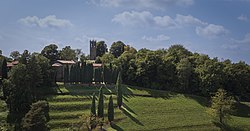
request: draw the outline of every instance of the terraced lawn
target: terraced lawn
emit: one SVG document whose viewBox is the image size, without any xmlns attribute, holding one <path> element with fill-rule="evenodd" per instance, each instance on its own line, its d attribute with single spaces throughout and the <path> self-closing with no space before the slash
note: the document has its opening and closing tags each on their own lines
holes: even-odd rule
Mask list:
<svg viewBox="0 0 250 131">
<path fill-rule="evenodd" d="M 130 87 L 124 86 L 124 105 L 122 109 L 115 108 L 115 125 L 111 127 L 107 125 L 103 127 L 107 130 L 177 130 L 220 130 L 220 128 L 214 123 L 212 118 L 206 113 L 207 109 L 207 101 L 205 98 L 196 96 L 179 94 L 168 92 L 153 90 L 148 90 L 137 87 Z M 59 84 L 58 92 L 65 95 L 55 95 L 48 98 L 50 106 L 50 117 L 51 119 L 49 123 L 51 130 L 68 130 L 77 126 L 80 116 L 84 114 L 86 115 L 90 114 L 91 97 L 94 92 L 98 97 L 98 87 L 92 87 L 77 85 L 74 86 L 70 85 L 65 86 L 61 84 Z M 228 129 L 246 130 L 250 130 L 250 111 L 247 111 L 248 107 L 250 110 L 250 106 L 248 102 L 243 103 L 246 109 L 242 115 L 236 114 L 229 122 Z M 116 97 L 114 94 L 114 87 L 110 88 L 104 88 L 105 98 L 105 110 L 107 106 L 109 95 L 113 94 L 113 100 L 116 105 Z M 105 121 L 107 121 L 107 117 L 105 117 Z M 106 109 L 104 113 L 107 113 Z"/>
<path fill-rule="evenodd" d="M 153 130 L 157 131 L 174 130 L 198 131 L 197 130 L 203 131 L 220 130 L 220 125 L 214 122 L 210 115 L 207 114 L 208 104 L 208 100 L 205 98 L 197 96 L 181 94 L 164 91 L 153 90 L 136 87 L 132 87 L 123 85 L 124 98 L 123 101 L 124 103 L 122 109 L 115 108 L 115 117 L 114 126 L 110 127 L 108 124 L 104 124 L 104 129 L 110 131 L 117 130 L 122 131 Z M 54 88 L 58 91 L 53 95 L 48 96 L 47 99 L 49 101 L 50 111 L 50 117 L 49 126 L 52 131 L 65 131 L 72 130 L 72 128 L 78 127 L 80 121 L 79 117 L 83 115 L 90 115 L 90 110 L 92 95 L 94 92 L 98 97 L 99 86 L 92 87 L 87 85 L 68 85 L 64 86 L 63 84 L 59 83 L 57 88 Z M 224 128 L 226 130 L 244 130 L 246 131 L 250 130 L 250 102 L 242 102 L 235 110 L 228 123 Z M 113 95 L 114 106 L 116 107 L 116 98 L 114 85 L 108 88 L 104 86 L 103 91 L 105 95 L 105 123 L 107 120 L 107 105 L 109 96 Z M 5 122 L 7 115 L 7 110 L 4 102 L 0 100 L 0 122 Z"/>
</svg>

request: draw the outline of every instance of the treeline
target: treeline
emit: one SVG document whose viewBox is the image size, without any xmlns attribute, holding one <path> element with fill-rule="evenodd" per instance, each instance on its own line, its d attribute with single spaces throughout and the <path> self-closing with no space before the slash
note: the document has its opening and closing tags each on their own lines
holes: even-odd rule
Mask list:
<svg viewBox="0 0 250 131">
<path fill-rule="evenodd" d="M 225 60 L 221 61 L 217 58 L 211 58 L 207 55 L 193 53 L 186 49 L 181 45 L 173 45 L 167 49 L 161 49 L 154 51 L 146 49 L 142 49 L 137 52 L 125 51 L 117 58 L 110 60 L 115 65 L 120 67 L 122 72 L 122 78 L 126 84 L 134 85 L 149 88 L 179 92 L 207 96 L 209 96 L 214 93 L 220 88 L 224 89 L 239 99 L 244 100 L 250 100 L 250 66 L 244 62 L 233 63 L 229 60 Z M 102 57 L 101 58 L 101 62 L 105 62 L 104 57 L 111 58 L 104 56 L 113 54 L 106 54 Z"/>
<path fill-rule="evenodd" d="M 117 67 L 113 67 L 112 64 L 107 65 L 103 65 L 100 67 L 94 68 L 92 63 L 88 63 L 84 62 L 83 63 L 79 62 L 78 63 L 70 66 L 68 65 L 67 64 L 65 68 L 64 66 L 64 83 L 72 83 L 79 84 L 77 83 L 92 84 L 93 82 L 97 83 L 114 84 L 115 84 L 118 74 L 119 70 Z"/>
</svg>

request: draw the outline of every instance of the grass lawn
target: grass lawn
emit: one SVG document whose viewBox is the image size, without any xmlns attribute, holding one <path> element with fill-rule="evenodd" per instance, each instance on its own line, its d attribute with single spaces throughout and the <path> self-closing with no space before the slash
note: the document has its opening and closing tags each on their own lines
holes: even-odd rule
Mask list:
<svg viewBox="0 0 250 131">
<path fill-rule="evenodd" d="M 196 96 L 179 94 L 175 93 L 154 90 L 150 90 L 137 87 L 130 87 L 124 86 L 124 105 L 121 110 L 115 108 L 115 123 L 113 127 L 106 125 L 103 127 L 107 130 L 172 130 L 220 130 L 219 125 L 213 122 L 213 120 L 207 113 L 207 101 L 205 98 Z M 51 119 L 49 123 L 51 130 L 67 130 L 71 127 L 75 127 L 79 120 L 79 116 L 84 114 L 87 115 L 90 113 L 91 99 L 92 94 L 95 93 L 98 97 L 98 87 L 93 87 L 77 85 L 70 85 L 64 86 L 63 84 L 59 84 L 59 88 L 57 90 L 59 94 L 50 96 L 48 99 L 50 106 L 50 117 Z M 240 105 L 240 109 L 234 114 L 228 122 L 227 129 L 238 130 L 250 130 L 250 107 L 250 103 L 245 102 Z M 107 107 L 108 99 L 109 95 L 114 94 L 114 87 L 109 88 L 104 88 L 105 98 L 105 110 Z M 116 96 L 113 95 L 114 104 L 116 104 Z M 104 120 L 108 120 L 106 116 Z M 60 93 L 65 95 L 59 95 Z"/>
</svg>

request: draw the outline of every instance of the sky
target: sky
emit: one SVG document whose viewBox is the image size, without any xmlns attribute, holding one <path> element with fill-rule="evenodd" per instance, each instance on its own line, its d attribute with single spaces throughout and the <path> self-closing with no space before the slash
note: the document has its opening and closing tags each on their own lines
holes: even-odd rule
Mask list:
<svg viewBox="0 0 250 131">
<path fill-rule="evenodd" d="M 32 52 L 40 52 L 47 44 L 56 43 L 60 49 L 68 45 L 75 49 L 81 49 L 85 54 L 89 54 L 89 40 L 104 40 L 109 47 L 114 42 L 120 40 L 138 49 L 145 48 L 153 50 L 167 48 L 174 44 L 181 44 L 190 51 L 208 55 L 211 57 L 217 57 L 221 60 L 229 59 L 235 62 L 244 61 L 250 65 L 250 0 L 70 0 L 0 0 L 0 50 L 2 50 L 4 55 L 9 56 L 10 52 L 18 50 L 21 54 L 26 49 Z"/>
</svg>

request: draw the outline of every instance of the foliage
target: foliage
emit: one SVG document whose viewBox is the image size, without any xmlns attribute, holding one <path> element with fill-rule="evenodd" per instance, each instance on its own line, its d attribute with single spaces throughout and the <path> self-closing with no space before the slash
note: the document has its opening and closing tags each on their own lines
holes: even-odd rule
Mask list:
<svg viewBox="0 0 250 131">
<path fill-rule="evenodd" d="M 29 111 L 22 120 L 22 129 L 28 131 L 40 130 L 45 131 L 49 130 L 47 124 L 47 123 L 49 120 L 49 107 L 48 102 L 44 101 L 37 101 L 37 102 L 32 104 L 31 107 L 31 109 Z"/>
<path fill-rule="evenodd" d="M 225 122 L 225 118 L 227 118 L 228 117 L 230 112 L 232 112 L 233 101 L 233 97 L 229 96 L 228 96 L 227 92 L 223 89 L 219 88 L 215 95 L 215 96 L 212 97 L 212 104 L 210 109 L 210 113 L 214 116 L 219 118 L 219 122 L 223 124 Z"/>
<path fill-rule="evenodd" d="M 192 78 L 193 68 L 191 64 L 187 58 L 183 58 L 185 59 L 181 59 L 177 66 L 178 77 L 179 83 L 179 89 L 177 90 L 184 92 L 188 92 L 190 89 L 191 82 Z"/>
<path fill-rule="evenodd" d="M 123 95 L 122 90 L 122 84 L 121 86 L 122 82 L 121 73 L 119 72 L 116 85 L 117 95 L 117 104 L 120 109 L 123 103 L 122 100 Z"/>
<path fill-rule="evenodd" d="M 103 55 L 100 59 L 103 64 L 107 64 L 112 63 L 112 62 L 115 58 L 113 57 L 115 56 L 109 53 L 107 53 Z"/>
<path fill-rule="evenodd" d="M 2 79 L 7 79 L 8 78 L 8 74 L 7 63 L 6 59 L 4 57 L 2 64 L 1 68 L 2 66 L 1 71 L 2 75 Z"/>
<path fill-rule="evenodd" d="M 96 44 L 96 56 L 102 57 L 102 55 L 104 55 L 107 51 L 107 44 L 106 46 L 105 41 L 98 41 Z"/>
<path fill-rule="evenodd" d="M 8 91 L 6 103 L 8 104 L 9 111 L 8 118 L 8 122 L 11 123 L 15 123 L 17 124 L 15 128 L 19 128 L 19 125 L 23 116 L 27 113 L 29 109 L 32 102 L 32 96 L 29 77 L 28 71 L 26 65 L 22 64 L 17 64 L 19 65 L 14 66 L 11 71 L 10 74 L 10 81 L 4 84 L 6 87 Z"/>
<path fill-rule="evenodd" d="M 110 122 L 114 121 L 114 110 L 113 101 L 112 94 L 109 99 L 108 108 L 108 121 Z"/>
<path fill-rule="evenodd" d="M 96 116 L 96 103 L 95 105 L 96 101 L 95 103 L 96 96 L 95 98 L 95 92 L 92 97 L 91 111 L 91 116 Z"/>
<path fill-rule="evenodd" d="M 20 59 L 18 58 L 22 55 L 17 51 L 13 51 L 10 53 L 10 57 L 14 59 L 15 60 Z"/>
<path fill-rule="evenodd" d="M 115 58 L 118 58 L 124 51 L 125 44 L 121 41 L 116 41 L 118 42 L 113 42 L 110 48 L 110 52 L 113 56 L 114 55 Z"/>
<path fill-rule="evenodd" d="M 50 60 L 50 64 L 51 63 L 55 61 L 59 58 L 59 54 L 58 47 L 56 44 L 51 44 L 46 46 L 45 46 L 43 50 L 42 49 L 41 54 Z"/>
<path fill-rule="evenodd" d="M 66 67 L 64 69 L 64 84 L 68 83 L 69 81 L 69 66 L 67 64 Z"/>
<path fill-rule="evenodd" d="M 66 47 L 62 48 L 61 52 L 60 50 L 59 53 L 60 59 L 65 60 L 73 60 L 77 61 L 78 59 L 78 55 L 80 54 L 79 50 L 70 49 L 72 48 L 69 46 L 64 46 Z"/>
<path fill-rule="evenodd" d="M 24 50 L 23 54 L 22 52 L 20 59 L 19 57 L 19 63 L 26 64 L 27 64 L 29 59 L 30 59 L 30 55 L 31 56 L 29 51 L 28 50 Z"/>
<path fill-rule="evenodd" d="M 98 106 L 98 112 L 97 116 L 100 118 L 103 118 L 104 116 L 104 99 L 102 86 L 99 91 L 99 95 Z"/>
</svg>

